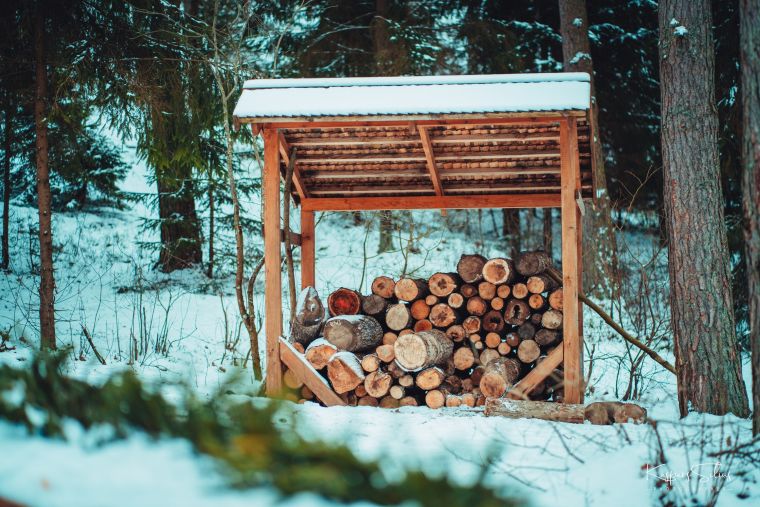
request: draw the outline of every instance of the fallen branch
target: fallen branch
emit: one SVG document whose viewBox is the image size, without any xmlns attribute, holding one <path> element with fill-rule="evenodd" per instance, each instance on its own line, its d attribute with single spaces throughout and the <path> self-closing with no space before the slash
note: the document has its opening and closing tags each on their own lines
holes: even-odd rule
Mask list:
<svg viewBox="0 0 760 507">
<path fill-rule="evenodd" d="M 97 349 L 87 328 L 82 324 L 82 328 L 83 332 L 93 351 L 99 361 L 102 365 L 106 365 L 106 362 Z"/>
</svg>

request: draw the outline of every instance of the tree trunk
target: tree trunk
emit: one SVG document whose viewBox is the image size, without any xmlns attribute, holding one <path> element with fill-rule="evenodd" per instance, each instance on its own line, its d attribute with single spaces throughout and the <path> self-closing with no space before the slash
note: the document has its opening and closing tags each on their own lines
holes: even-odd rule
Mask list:
<svg viewBox="0 0 760 507">
<path fill-rule="evenodd" d="M 741 373 L 741 363 L 736 339 L 718 152 L 718 117 L 715 102 L 714 76 L 715 64 L 710 1 L 706 0 L 663 0 L 659 6 L 661 98 L 664 203 L 669 247 L 670 298 L 677 368 L 679 405 L 682 416 L 686 416 L 690 409 L 717 414 L 732 412 L 741 418 L 749 415 L 748 404 Z"/>
<path fill-rule="evenodd" d="M 552 227 L 553 223 L 552 218 L 552 212 L 551 208 L 543 208 L 543 249 L 551 259 L 552 258 L 553 252 L 553 236 Z"/>
<path fill-rule="evenodd" d="M 740 0 L 740 22 L 743 118 L 743 168 L 744 218 L 747 271 L 750 340 L 752 350 L 753 396 L 753 434 L 760 434 L 760 2 L 756 0 Z"/>
<path fill-rule="evenodd" d="M 40 304 L 40 329 L 41 349 L 56 349 L 56 344 L 54 299 L 55 286 L 53 264 L 52 216 L 50 178 L 48 159 L 47 94 L 47 78 L 45 44 L 45 17 L 38 6 L 35 15 L 35 98 L 34 107 L 36 142 L 36 162 L 39 226 L 40 256 L 40 284 L 39 288 Z"/>
<path fill-rule="evenodd" d="M 11 167 L 12 129 L 11 111 L 16 109 L 9 99 L 7 100 L 5 114 L 4 143 L 3 188 L 3 210 L 2 253 L 2 262 L 0 268 L 7 271 L 9 267 L 9 208 L 11 192 L 11 181 L 10 177 Z"/>
<path fill-rule="evenodd" d="M 180 269 L 185 269 L 202 262 L 202 256 L 199 223 L 195 207 L 194 192 L 194 184 L 192 178 L 192 167 L 176 167 L 169 175 L 157 170 L 158 205 L 159 209 L 161 248 L 157 265 L 164 272 L 170 272 Z"/>
<path fill-rule="evenodd" d="M 215 232 L 215 209 L 214 188 L 212 184 L 208 189 L 209 209 L 209 232 L 208 263 L 206 274 L 208 278 L 213 278 L 213 274 L 215 254 L 214 246 Z"/>
<path fill-rule="evenodd" d="M 503 220 L 502 235 L 508 246 L 508 250 L 509 256 L 513 258 L 518 254 L 521 249 L 521 241 L 520 210 L 516 209 L 502 209 Z"/>
<path fill-rule="evenodd" d="M 617 253 L 615 235 L 611 218 L 611 205 L 607 189 L 603 152 L 598 122 L 598 105 L 596 101 L 593 65 L 588 34 L 588 20 L 585 0 L 559 0 L 561 34 L 563 50 L 563 65 L 565 71 L 587 72 L 591 78 L 591 132 L 593 137 L 591 144 L 594 167 L 594 184 L 596 191 L 596 201 L 594 206 L 587 206 L 583 222 L 583 274 L 587 292 L 597 291 L 608 295 L 617 291 Z"/>
</svg>

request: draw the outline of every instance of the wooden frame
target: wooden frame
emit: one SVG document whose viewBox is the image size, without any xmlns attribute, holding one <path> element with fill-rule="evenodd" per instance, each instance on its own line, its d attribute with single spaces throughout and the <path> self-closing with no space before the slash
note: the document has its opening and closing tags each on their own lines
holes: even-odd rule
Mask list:
<svg viewBox="0 0 760 507">
<path fill-rule="evenodd" d="M 577 117 L 586 118 L 586 112 L 569 111 L 564 113 L 531 113 L 511 115 L 464 115 L 433 117 L 423 116 L 409 119 L 387 118 L 347 118 L 261 119 L 243 119 L 239 121 L 253 124 L 254 134 L 262 132 L 264 143 L 263 198 L 264 202 L 264 248 L 266 261 L 265 318 L 267 367 L 266 390 L 268 395 L 279 394 L 282 383 L 282 361 L 308 385 L 322 390 L 318 373 L 303 366 L 297 355 L 282 339 L 282 294 L 280 238 L 280 157 L 290 157 L 289 147 L 280 129 L 295 128 L 390 126 L 409 126 L 418 130 L 435 195 L 415 196 L 391 195 L 387 197 L 312 197 L 298 178 L 295 188 L 301 200 L 301 240 L 302 258 L 301 287 L 313 286 L 315 282 L 315 229 L 314 215 L 316 211 L 394 210 L 406 209 L 549 208 L 560 207 L 562 221 L 562 272 L 564 292 L 563 341 L 540 365 L 532 370 L 510 393 L 510 397 L 524 397 L 559 365 L 564 363 L 564 402 L 583 403 L 582 310 L 578 297 L 581 287 L 582 229 L 580 160 Z M 524 193 L 480 195 L 448 195 L 442 188 L 436 169 L 431 140 L 425 128 L 438 125 L 472 125 L 526 123 L 559 123 L 560 193 L 537 193 L 526 188 Z M 326 405 L 344 404 L 331 390 L 317 395 Z"/>
</svg>

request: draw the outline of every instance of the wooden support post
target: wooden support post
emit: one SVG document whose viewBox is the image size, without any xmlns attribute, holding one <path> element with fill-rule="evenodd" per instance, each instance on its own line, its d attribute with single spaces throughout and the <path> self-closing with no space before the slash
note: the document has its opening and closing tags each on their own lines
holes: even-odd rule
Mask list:
<svg viewBox="0 0 760 507">
<path fill-rule="evenodd" d="M 263 223 L 265 267 L 265 323 L 266 345 L 266 392 L 270 397 L 279 394 L 282 384 L 282 371 L 279 341 L 283 329 L 282 314 L 282 290 L 281 267 L 280 230 L 280 146 L 277 129 L 268 128 L 263 131 L 264 149 L 263 192 L 264 219 Z"/>
<path fill-rule="evenodd" d="M 301 283 L 302 289 L 310 286 L 315 287 L 315 219 L 313 211 L 307 211 L 302 208 L 301 213 Z"/>
<path fill-rule="evenodd" d="M 568 403 L 580 403 L 582 398 L 583 382 L 581 355 L 581 339 L 579 327 L 579 302 L 578 298 L 579 284 L 579 260 L 578 256 L 579 226 L 579 216 L 577 199 L 578 144 L 576 122 L 575 118 L 565 118 L 560 123 L 561 177 L 562 270 L 563 282 L 563 299 L 564 309 L 563 313 L 564 401 Z"/>
</svg>

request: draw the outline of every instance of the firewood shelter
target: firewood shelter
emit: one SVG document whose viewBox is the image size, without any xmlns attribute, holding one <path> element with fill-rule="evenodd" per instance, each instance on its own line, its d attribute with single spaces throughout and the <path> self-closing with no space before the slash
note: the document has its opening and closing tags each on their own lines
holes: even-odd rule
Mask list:
<svg viewBox="0 0 760 507">
<path fill-rule="evenodd" d="M 307 287 L 315 284 L 315 212 L 326 211 L 504 208 L 559 208 L 561 212 L 561 242 L 564 301 L 562 346 L 556 348 L 508 393 L 513 398 L 529 392 L 562 363 L 566 403 L 583 403 L 582 329 L 583 317 L 578 295 L 581 288 L 581 220 L 584 199 L 593 198 L 589 75 L 584 73 L 309 79 L 267 79 L 247 81 L 234 112 L 235 125 L 250 124 L 255 135 L 262 135 L 264 144 L 263 182 L 265 275 L 266 393 L 275 394 L 281 390 L 283 362 L 327 405 L 344 404 L 312 367 L 283 338 L 281 259 L 281 183 L 293 152 L 297 153 L 293 169 L 293 197 L 300 206 L 301 230 L 301 286 Z"/>
</svg>

